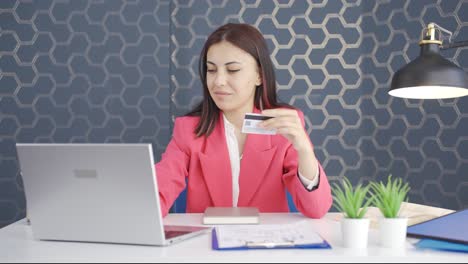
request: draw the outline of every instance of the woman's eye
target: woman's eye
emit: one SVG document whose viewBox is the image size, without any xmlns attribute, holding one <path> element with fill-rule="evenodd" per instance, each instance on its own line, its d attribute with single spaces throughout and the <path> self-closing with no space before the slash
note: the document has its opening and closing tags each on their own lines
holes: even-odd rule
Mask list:
<svg viewBox="0 0 468 264">
<path fill-rule="evenodd" d="M 207 69 L 207 72 L 212 73 L 216 72 L 216 70 L 212 69 Z"/>
<path fill-rule="evenodd" d="M 234 70 L 228 70 L 229 73 L 233 73 L 241 71 L 239 70 L 241 69 L 236 69 Z"/>
</svg>

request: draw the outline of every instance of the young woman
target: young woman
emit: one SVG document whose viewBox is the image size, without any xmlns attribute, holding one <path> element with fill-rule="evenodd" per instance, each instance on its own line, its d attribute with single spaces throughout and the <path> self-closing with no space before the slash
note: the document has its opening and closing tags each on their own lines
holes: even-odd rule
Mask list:
<svg viewBox="0 0 468 264">
<path fill-rule="evenodd" d="M 330 187 L 325 173 L 315 156 L 313 146 L 304 128 L 304 118 L 302 112 L 288 105 L 280 104 L 277 99 L 275 74 L 265 39 L 257 29 L 247 24 L 234 24 L 230 23 L 220 27 L 209 36 L 201 52 L 199 69 L 204 93 L 203 101 L 188 115 L 176 119 L 172 138 L 161 160 L 156 166 L 156 170 L 163 215 L 167 215 L 170 208 L 180 193 L 187 187 L 187 213 L 202 213 L 208 206 L 229 207 L 258 207 L 260 212 L 289 212 L 286 190 L 289 191 L 298 210 L 307 217 L 319 218 L 328 212 L 332 203 Z M 278 130 L 276 135 L 243 134 L 241 131 L 245 113 L 259 113 L 273 117 L 261 123 L 261 127 Z"/>
</svg>

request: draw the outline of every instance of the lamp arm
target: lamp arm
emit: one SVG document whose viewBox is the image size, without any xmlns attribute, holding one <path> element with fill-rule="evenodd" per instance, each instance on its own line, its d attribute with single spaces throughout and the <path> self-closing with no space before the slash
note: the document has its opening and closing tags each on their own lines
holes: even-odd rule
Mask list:
<svg viewBox="0 0 468 264">
<path fill-rule="evenodd" d="M 451 37 L 452 39 L 453 34 L 452 32 L 446 29 L 435 23 L 430 23 L 427 28 L 428 30 L 433 29 L 439 30 L 440 38 L 442 38 L 442 32 L 448 34 L 448 41 L 449 43 L 445 45 L 441 45 L 439 49 L 443 50 L 455 48 L 464 47 L 468 46 L 468 41 L 451 42 Z M 435 33 L 433 30 L 433 35 L 428 35 L 425 37 L 430 37 L 434 38 L 435 37 Z M 432 31 L 428 31 L 429 34 Z"/>
<path fill-rule="evenodd" d="M 443 45 L 439 48 L 442 50 L 451 49 L 453 48 L 466 47 L 468 46 L 468 41 L 460 41 L 458 42 L 448 43 L 447 45 Z"/>
</svg>

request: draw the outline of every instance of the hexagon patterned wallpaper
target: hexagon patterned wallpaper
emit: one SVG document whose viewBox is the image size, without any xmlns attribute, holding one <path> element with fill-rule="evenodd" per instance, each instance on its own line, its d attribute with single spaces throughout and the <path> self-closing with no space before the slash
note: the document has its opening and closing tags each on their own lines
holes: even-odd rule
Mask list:
<svg viewBox="0 0 468 264">
<path fill-rule="evenodd" d="M 276 70 L 280 99 L 304 110 L 309 134 L 315 146 L 317 155 L 332 182 L 346 176 L 354 183 L 385 179 L 390 173 L 411 183 L 410 202 L 455 209 L 467 208 L 468 202 L 468 98 L 445 100 L 409 100 L 389 97 L 387 92 L 393 73 L 420 53 L 418 43 L 423 26 L 432 21 L 453 32 L 454 41 L 468 40 L 468 0 L 338 0 L 334 1 L 234 0 L 92 0 L 0 0 L 0 227 L 25 216 L 25 202 L 15 149 L 15 142 L 129 142 L 152 142 L 158 160 L 171 136 L 173 117 L 184 114 L 201 99 L 201 87 L 197 74 L 198 55 L 208 34 L 226 22 L 245 22 L 256 26 L 266 37 Z M 468 47 L 444 51 L 443 55 L 468 71 Z"/>
</svg>

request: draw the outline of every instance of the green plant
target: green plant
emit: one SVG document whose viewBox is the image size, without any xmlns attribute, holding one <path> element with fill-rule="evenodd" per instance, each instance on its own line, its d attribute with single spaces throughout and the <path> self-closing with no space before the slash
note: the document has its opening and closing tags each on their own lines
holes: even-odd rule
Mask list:
<svg viewBox="0 0 468 264">
<path fill-rule="evenodd" d="M 348 179 L 344 178 L 342 182 L 341 187 L 335 183 L 332 189 L 333 194 L 333 198 L 335 202 L 335 206 L 339 211 L 343 212 L 346 218 L 353 218 L 358 219 L 363 218 L 366 213 L 367 213 L 368 207 L 372 201 L 372 199 L 368 199 L 367 194 L 369 191 L 370 186 L 363 186 L 360 184 L 354 188 Z"/>
<path fill-rule="evenodd" d="M 397 218 L 402 202 L 406 199 L 407 202 L 407 195 L 410 189 L 408 183 L 403 183 L 402 179 L 400 178 L 392 180 L 392 176 L 390 173 L 386 186 L 383 182 L 377 183 L 373 182 L 370 184 L 371 190 L 371 195 L 373 199 L 375 205 L 381 212 L 385 218 Z"/>
</svg>

